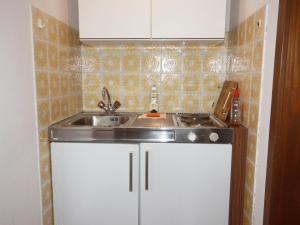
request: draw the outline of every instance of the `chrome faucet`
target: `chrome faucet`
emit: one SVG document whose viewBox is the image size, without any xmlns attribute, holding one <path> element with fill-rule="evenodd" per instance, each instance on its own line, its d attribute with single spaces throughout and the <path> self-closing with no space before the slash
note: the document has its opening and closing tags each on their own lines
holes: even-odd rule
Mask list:
<svg viewBox="0 0 300 225">
<path fill-rule="evenodd" d="M 102 96 L 103 100 L 102 100 L 98 103 L 98 107 L 102 109 L 106 112 L 107 115 L 110 115 L 114 113 L 121 105 L 122 104 L 118 101 L 115 101 L 112 105 L 110 93 L 106 87 L 103 87 L 102 92 Z M 104 103 L 104 102 L 106 99 L 107 97 L 107 104 Z"/>
</svg>

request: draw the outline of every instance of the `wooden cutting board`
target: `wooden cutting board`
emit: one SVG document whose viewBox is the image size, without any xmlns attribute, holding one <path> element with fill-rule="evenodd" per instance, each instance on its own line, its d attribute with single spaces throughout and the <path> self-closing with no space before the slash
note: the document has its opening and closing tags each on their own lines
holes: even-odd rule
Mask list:
<svg viewBox="0 0 300 225">
<path fill-rule="evenodd" d="M 225 81 L 221 92 L 215 108 L 214 115 L 216 116 L 223 121 L 225 121 L 226 120 L 230 109 L 233 96 L 233 91 L 238 88 L 238 83 L 233 81 Z"/>
</svg>

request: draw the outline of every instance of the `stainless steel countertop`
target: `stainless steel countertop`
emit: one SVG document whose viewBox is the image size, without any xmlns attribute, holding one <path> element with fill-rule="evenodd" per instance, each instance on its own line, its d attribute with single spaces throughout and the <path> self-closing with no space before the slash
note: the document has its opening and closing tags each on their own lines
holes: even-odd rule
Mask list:
<svg viewBox="0 0 300 225">
<path fill-rule="evenodd" d="M 124 142 L 128 143 L 155 142 L 186 143 L 215 143 L 219 144 L 228 143 L 232 143 L 233 129 L 225 127 L 227 125 L 214 118 L 211 114 L 210 117 L 220 126 L 216 127 L 186 127 L 179 123 L 176 119 L 177 114 L 167 114 L 165 119 L 140 118 L 141 113 L 117 113 L 117 115 L 129 117 L 129 120 L 123 124 L 115 127 L 110 127 L 75 125 L 72 123 L 85 116 L 105 115 L 102 113 L 80 113 L 54 124 L 49 127 L 49 139 L 53 142 Z M 219 140 L 215 141 L 211 140 L 211 134 L 217 134 Z"/>
</svg>

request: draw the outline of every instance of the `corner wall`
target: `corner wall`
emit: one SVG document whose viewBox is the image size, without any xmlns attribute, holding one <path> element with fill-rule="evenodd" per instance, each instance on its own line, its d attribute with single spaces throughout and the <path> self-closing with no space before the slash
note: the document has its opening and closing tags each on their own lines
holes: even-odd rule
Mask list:
<svg viewBox="0 0 300 225">
<path fill-rule="evenodd" d="M 39 143 L 40 167 L 42 198 L 43 225 L 53 225 L 52 189 L 51 174 L 51 169 L 50 148 L 48 138 L 48 129 L 49 125 L 82 111 L 82 98 L 81 75 L 81 69 L 80 64 L 81 60 L 80 49 L 79 34 L 77 30 L 38 9 L 33 7 L 32 10 L 32 22 L 34 41 L 35 80 L 36 88 L 37 116 L 38 121 Z"/>
<path fill-rule="evenodd" d="M 258 133 L 259 117 L 261 94 L 261 82 L 264 75 L 263 72 L 263 53 L 265 41 L 264 40 L 266 29 L 265 23 L 266 7 L 263 7 L 247 18 L 237 26 L 230 31 L 228 37 L 229 49 L 230 67 L 228 71 L 229 79 L 238 82 L 241 94 L 240 98 L 243 108 L 242 122 L 248 129 L 248 143 L 246 169 L 246 178 L 244 200 L 244 225 L 252 225 L 254 216 L 253 214 L 255 191 L 255 173 L 257 153 L 257 145 Z"/>
</svg>

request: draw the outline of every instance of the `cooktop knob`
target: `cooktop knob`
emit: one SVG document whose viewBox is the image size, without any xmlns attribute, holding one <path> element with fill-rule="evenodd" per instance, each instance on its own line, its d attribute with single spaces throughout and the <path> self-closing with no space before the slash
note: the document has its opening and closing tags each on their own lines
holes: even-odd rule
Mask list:
<svg viewBox="0 0 300 225">
<path fill-rule="evenodd" d="M 213 142 L 217 142 L 219 139 L 219 135 L 216 133 L 214 132 L 210 134 L 209 137 L 210 141 Z"/>
<path fill-rule="evenodd" d="M 197 139 L 197 135 L 193 132 L 192 132 L 188 133 L 188 134 L 187 138 L 192 142 L 193 142 Z"/>
</svg>

